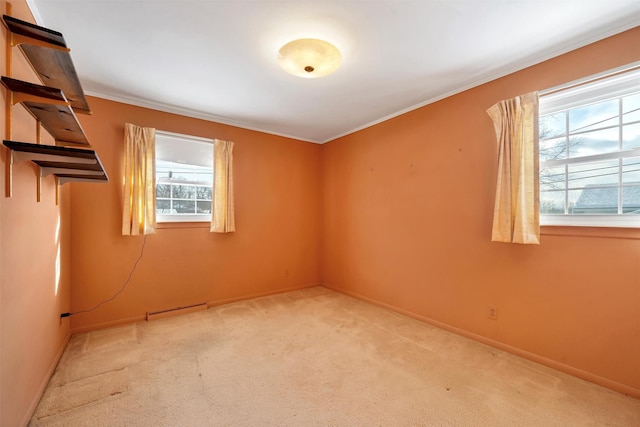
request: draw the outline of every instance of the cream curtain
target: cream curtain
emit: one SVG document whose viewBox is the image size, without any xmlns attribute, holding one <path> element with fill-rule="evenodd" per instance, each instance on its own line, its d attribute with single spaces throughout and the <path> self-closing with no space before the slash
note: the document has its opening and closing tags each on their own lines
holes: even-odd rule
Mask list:
<svg viewBox="0 0 640 427">
<path fill-rule="evenodd" d="M 537 91 L 508 100 L 501 101 L 486 111 L 493 121 L 498 145 L 498 172 L 492 234 L 492 241 L 528 244 L 540 244 L 539 212 L 538 117 L 538 96 Z"/>
<path fill-rule="evenodd" d="M 155 129 L 140 127 L 127 122 L 125 129 L 124 177 L 122 235 L 129 235 L 150 234 L 155 233 L 156 223 L 155 176 Z"/>
<path fill-rule="evenodd" d="M 235 231 L 234 208 L 233 183 L 233 149 L 234 143 L 230 141 L 225 141 L 216 139 L 214 142 L 214 175 L 212 205 L 211 232 L 226 233 Z"/>
</svg>

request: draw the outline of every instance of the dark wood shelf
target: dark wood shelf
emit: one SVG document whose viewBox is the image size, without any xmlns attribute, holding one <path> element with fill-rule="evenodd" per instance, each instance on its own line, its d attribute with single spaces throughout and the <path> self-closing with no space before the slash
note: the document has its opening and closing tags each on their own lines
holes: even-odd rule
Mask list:
<svg viewBox="0 0 640 427">
<path fill-rule="evenodd" d="M 70 55 L 70 51 L 61 33 L 20 20 L 7 15 L 3 15 L 3 21 L 10 32 L 12 37 L 12 46 L 19 46 L 22 51 L 45 86 L 58 88 L 64 93 L 72 108 L 79 113 L 91 114 L 91 112 Z"/>
<path fill-rule="evenodd" d="M 13 151 L 15 160 L 29 160 L 41 167 L 43 176 L 52 174 L 58 177 L 60 185 L 66 182 L 82 181 L 96 182 L 108 182 L 108 177 L 100 160 L 97 154 L 94 150 L 19 142 L 4 140 L 3 144 Z"/>
<path fill-rule="evenodd" d="M 38 85 L 2 76 L 1 82 L 14 96 L 14 103 L 21 103 L 42 125 L 51 135 L 58 145 L 73 144 L 86 146 L 90 145 L 78 120 L 64 94 L 60 89 Z"/>
</svg>

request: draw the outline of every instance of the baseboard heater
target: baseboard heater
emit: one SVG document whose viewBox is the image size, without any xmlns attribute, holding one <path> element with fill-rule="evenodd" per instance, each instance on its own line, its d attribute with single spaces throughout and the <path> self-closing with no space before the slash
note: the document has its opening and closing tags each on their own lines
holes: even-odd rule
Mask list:
<svg viewBox="0 0 640 427">
<path fill-rule="evenodd" d="M 164 318 L 177 315 L 190 313 L 198 311 L 206 310 L 208 308 L 207 303 L 200 303 L 196 304 L 182 307 L 178 307 L 160 311 L 151 312 L 147 312 L 146 317 L 147 321 Z"/>
</svg>

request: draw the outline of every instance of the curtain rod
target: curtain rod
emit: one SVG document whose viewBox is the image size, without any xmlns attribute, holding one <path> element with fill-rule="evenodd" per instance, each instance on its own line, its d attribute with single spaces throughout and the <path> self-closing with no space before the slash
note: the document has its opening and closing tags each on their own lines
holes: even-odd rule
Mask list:
<svg viewBox="0 0 640 427">
<path fill-rule="evenodd" d="M 554 87 L 539 91 L 540 96 L 548 95 L 569 89 L 592 83 L 601 80 L 632 71 L 640 70 L 640 60 L 632 63 L 593 75 Z"/>
</svg>

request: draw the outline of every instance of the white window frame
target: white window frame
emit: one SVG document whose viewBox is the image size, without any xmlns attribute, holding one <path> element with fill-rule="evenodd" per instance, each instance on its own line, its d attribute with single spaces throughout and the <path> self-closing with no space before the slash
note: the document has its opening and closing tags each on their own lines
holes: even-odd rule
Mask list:
<svg viewBox="0 0 640 427">
<path fill-rule="evenodd" d="M 211 222 L 211 214 L 160 214 L 156 213 L 156 223 L 178 223 L 201 222 Z M 183 134 L 169 132 L 160 130 L 156 130 L 156 139 L 159 137 L 164 137 L 176 139 L 187 142 L 200 143 L 200 144 L 204 143 L 211 146 L 211 155 L 213 161 L 213 148 L 214 140 L 206 138 Z M 155 192 L 153 197 L 156 197 Z"/>
<path fill-rule="evenodd" d="M 539 117 L 550 114 L 610 99 L 632 94 L 640 90 L 640 61 L 631 64 L 540 92 Z M 540 225 L 603 227 L 625 227 L 640 228 L 640 215 L 632 214 L 591 215 L 579 214 L 560 214 L 554 215 L 540 214 Z M 621 159 L 640 156 L 640 148 L 625 151 L 601 154 L 581 158 L 540 161 L 540 168 L 583 163 L 593 161 Z"/>
</svg>

